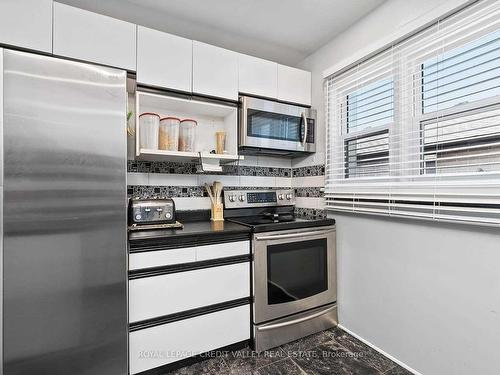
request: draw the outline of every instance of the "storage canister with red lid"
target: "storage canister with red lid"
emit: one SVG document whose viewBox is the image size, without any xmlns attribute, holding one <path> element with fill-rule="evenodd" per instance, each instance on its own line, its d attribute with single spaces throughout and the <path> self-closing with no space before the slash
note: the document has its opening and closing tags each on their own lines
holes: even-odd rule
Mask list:
<svg viewBox="0 0 500 375">
<path fill-rule="evenodd" d="M 180 119 L 175 117 L 165 117 L 160 119 L 159 136 L 159 149 L 161 150 L 178 151 L 179 139 L 179 131 Z"/>
</svg>

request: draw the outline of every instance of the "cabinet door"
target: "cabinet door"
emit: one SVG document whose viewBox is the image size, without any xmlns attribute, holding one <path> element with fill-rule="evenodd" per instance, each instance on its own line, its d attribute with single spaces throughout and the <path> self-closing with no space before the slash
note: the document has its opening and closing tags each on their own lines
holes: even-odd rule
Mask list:
<svg viewBox="0 0 500 375">
<path fill-rule="evenodd" d="M 137 82 L 144 84 L 176 90 L 188 92 L 192 92 L 192 40 L 187 39 L 140 26 L 138 26 L 137 34 Z"/>
<path fill-rule="evenodd" d="M 125 69 L 132 71 L 136 71 L 136 25 L 130 23 L 62 4 L 54 2 L 54 29 L 53 54 Z"/>
<path fill-rule="evenodd" d="M 243 54 L 239 54 L 238 60 L 239 90 L 240 93 L 251 94 L 271 98 L 277 98 L 277 84 L 278 64 L 274 62 Z"/>
<path fill-rule="evenodd" d="M 52 52 L 52 0 L 0 0 L 0 43 L 50 53 Z"/>
<path fill-rule="evenodd" d="M 311 72 L 306 71 L 278 64 L 278 99 L 284 101 L 307 105 L 311 105 Z"/>
<path fill-rule="evenodd" d="M 193 41 L 193 93 L 234 100 L 238 100 L 238 53 L 196 41 Z"/>
</svg>

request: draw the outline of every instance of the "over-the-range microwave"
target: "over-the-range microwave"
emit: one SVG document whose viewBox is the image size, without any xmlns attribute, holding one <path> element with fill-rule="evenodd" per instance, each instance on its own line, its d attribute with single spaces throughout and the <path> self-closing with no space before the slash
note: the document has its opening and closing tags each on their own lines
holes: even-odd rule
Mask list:
<svg viewBox="0 0 500 375">
<path fill-rule="evenodd" d="M 246 96 L 240 96 L 239 119 L 239 153 L 250 155 L 261 155 L 298 156 L 305 153 L 314 153 L 316 149 L 316 110 L 310 108 L 263 99 Z"/>
</svg>

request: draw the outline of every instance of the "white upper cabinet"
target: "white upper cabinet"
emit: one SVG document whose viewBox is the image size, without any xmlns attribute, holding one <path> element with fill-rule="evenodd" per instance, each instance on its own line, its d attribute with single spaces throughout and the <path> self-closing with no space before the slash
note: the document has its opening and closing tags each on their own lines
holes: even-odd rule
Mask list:
<svg viewBox="0 0 500 375">
<path fill-rule="evenodd" d="M 277 99 L 277 94 L 278 64 L 274 62 L 251 56 L 242 54 L 239 54 L 238 59 L 239 91 L 241 93 L 250 94 Z"/>
<path fill-rule="evenodd" d="M 311 73 L 303 70 L 278 64 L 278 99 L 284 101 L 307 105 L 311 105 Z"/>
<path fill-rule="evenodd" d="M 166 88 L 180 91 L 191 92 L 192 88 L 192 70 L 193 44 L 192 40 L 187 39 L 144 27 L 138 25 L 137 36 L 137 82 L 143 84 Z"/>
<path fill-rule="evenodd" d="M 238 100 L 238 54 L 235 52 L 200 42 L 193 41 L 193 93 L 234 100 Z"/>
<path fill-rule="evenodd" d="M 54 2 L 54 21 L 53 54 L 125 69 L 132 71 L 136 71 L 136 25 L 109 17 L 62 4 Z"/>
<path fill-rule="evenodd" d="M 0 0 L 0 43 L 50 53 L 52 52 L 52 0 Z"/>
</svg>

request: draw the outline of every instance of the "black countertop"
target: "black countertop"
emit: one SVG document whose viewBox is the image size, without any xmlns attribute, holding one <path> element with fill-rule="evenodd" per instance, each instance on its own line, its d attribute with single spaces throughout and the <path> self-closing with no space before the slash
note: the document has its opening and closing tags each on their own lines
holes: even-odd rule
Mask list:
<svg viewBox="0 0 500 375">
<path fill-rule="evenodd" d="M 176 219 L 184 225 L 183 229 L 171 229 L 131 231 L 128 236 L 129 240 L 129 249 L 130 253 L 181 247 L 185 247 L 244 240 L 250 240 L 251 228 L 238 224 L 227 221 L 210 222 L 210 211 L 202 210 L 190 212 L 179 212 Z"/>
<path fill-rule="evenodd" d="M 207 221 L 183 222 L 184 228 L 182 229 L 166 229 L 158 230 L 136 231 L 129 233 L 129 240 L 131 241 L 148 239 L 169 238 L 175 238 L 199 236 L 206 236 L 223 237 L 229 235 L 242 235 L 249 238 L 250 234 L 251 228 L 242 225 L 227 221 L 214 222 L 209 220 Z"/>
</svg>

